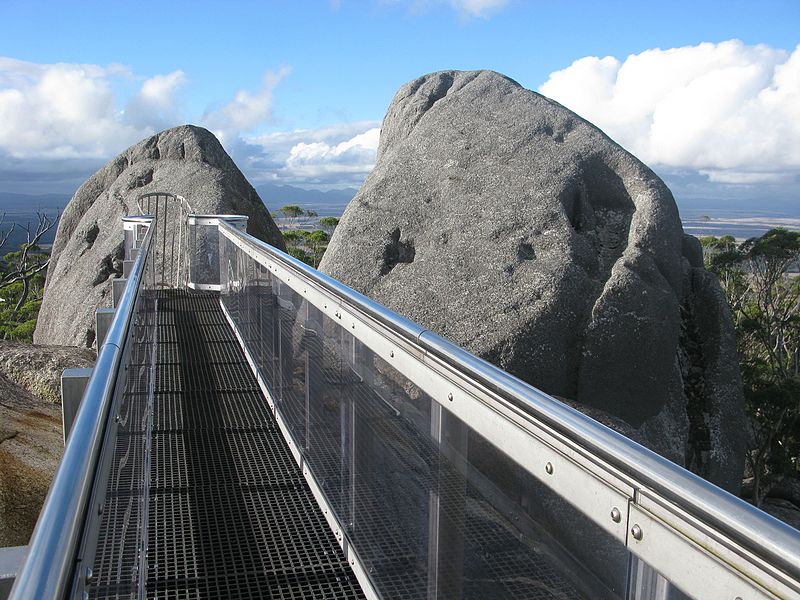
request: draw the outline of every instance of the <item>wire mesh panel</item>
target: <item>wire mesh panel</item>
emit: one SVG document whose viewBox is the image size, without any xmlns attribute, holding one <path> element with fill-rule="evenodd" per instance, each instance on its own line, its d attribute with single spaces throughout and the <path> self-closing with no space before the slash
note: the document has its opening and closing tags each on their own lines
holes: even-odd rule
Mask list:
<svg viewBox="0 0 800 600">
<path fill-rule="evenodd" d="M 221 239 L 221 300 L 260 375 L 265 379 L 277 412 L 345 534 L 377 594 L 385 598 L 627 598 L 683 598 L 679 592 L 643 562 L 633 561 L 626 547 L 544 483 L 517 462 L 381 358 L 324 306 L 311 304 L 295 281 L 294 287 L 245 252 L 226 236 Z M 637 569 L 641 572 L 637 583 L 628 574 Z"/>
</svg>

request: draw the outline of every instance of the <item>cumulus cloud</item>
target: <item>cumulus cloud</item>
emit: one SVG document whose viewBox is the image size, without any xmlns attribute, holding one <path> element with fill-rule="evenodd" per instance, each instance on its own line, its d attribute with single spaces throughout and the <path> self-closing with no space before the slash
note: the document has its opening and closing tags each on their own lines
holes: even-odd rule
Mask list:
<svg viewBox="0 0 800 600">
<path fill-rule="evenodd" d="M 375 165 L 380 128 L 380 123 L 373 121 L 358 122 L 333 125 L 316 129 L 305 129 L 272 133 L 246 138 L 244 146 L 237 148 L 236 152 L 250 178 L 257 182 L 265 181 L 325 188 L 358 186 Z"/>
<path fill-rule="evenodd" d="M 708 43 L 664 50 L 652 49 L 620 60 L 614 57 L 583 57 L 562 71 L 553 72 L 539 90 L 602 128 L 611 136 L 646 162 L 671 167 L 697 169 L 713 182 L 737 184 L 792 180 L 800 170 L 800 45 L 792 53 L 762 45 L 748 46 L 735 39 L 717 44 Z"/>
<path fill-rule="evenodd" d="M 139 91 L 129 101 L 124 112 L 125 121 L 138 128 L 149 128 L 163 129 L 178 123 L 178 106 L 176 100 L 177 92 L 189 81 L 182 70 L 177 70 L 165 75 L 157 75 L 144 81 Z"/>
<path fill-rule="evenodd" d="M 261 88 L 255 94 L 243 89 L 238 91 L 232 100 L 220 108 L 206 113 L 202 120 L 205 126 L 215 133 L 223 143 L 235 139 L 241 132 L 247 132 L 269 120 L 271 113 L 273 90 L 290 71 L 289 67 L 283 67 L 278 72 L 269 71 L 264 75 Z"/>
<path fill-rule="evenodd" d="M 286 171 L 298 177 L 316 179 L 332 174 L 367 174 L 374 166 L 380 132 L 380 128 L 372 128 L 365 132 L 334 145 L 324 142 L 298 143 L 290 149 L 286 164 Z"/>
<path fill-rule="evenodd" d="M 131 112 L 118 110 L 122 100 L 117 88 L 136 80 L 136 76 L 124 67 L 117 65 L 102 66 L 89 64 L 38 64 L 0 56 L 0 154 L 7 157 L 35 159 L 76 159 L 108 157 L 153 132 L 160 124 L 160 118 L 172 111 L 173 93 L 186 79 L 180 71 L 146 80 L 130 102 Z"/>
</svg>

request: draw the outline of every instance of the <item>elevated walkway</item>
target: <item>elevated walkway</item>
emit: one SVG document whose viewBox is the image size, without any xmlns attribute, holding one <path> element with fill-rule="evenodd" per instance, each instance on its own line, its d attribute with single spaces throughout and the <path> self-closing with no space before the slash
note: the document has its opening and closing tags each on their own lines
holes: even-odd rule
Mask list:
<svg viewBox="0 0 800 600">
<path fill-rule="evenodd" d="M 92 575 L 77 584 L 75 598 L 86 591 L 89 598 L 364 598 L 351 569 L 284 440 L 239 345 L 220 308 L 218 294 L 166 290 L 150 292 L 132 343 L 128 382 L 113 411 L 115 425 L 109 431 L 92 504 L 100 509 L 87 520 L 84 560 Z"/>
<path fill-rule="evenodd" d="M 800 599 L 800 533 L 519 380 L 244 232 L 246 217 L 191 214 L 186 199 L 159 193 L 139 204 L 156 215 L 125 218 L 126 278 L 114 284 L 115 309 L 71 430 L 63 457 L 11 593 L 12 598 L 199 598 L 538 599 L 681 600 L 685 598 Z"/>
</svg>

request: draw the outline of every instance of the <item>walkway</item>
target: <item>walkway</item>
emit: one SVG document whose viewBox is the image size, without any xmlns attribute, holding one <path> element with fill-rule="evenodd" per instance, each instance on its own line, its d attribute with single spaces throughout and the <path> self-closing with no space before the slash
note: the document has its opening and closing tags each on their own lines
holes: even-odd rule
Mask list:
<svg viewBox="0 0 800 600">
<path fill-rule="evenodd" d="M 99 511 L 89 517 L 84 557 L 94 557 L 86 590 L 91 598 L 145 597 L 150 598 L 364 598 L 355 578 L 285 442 L 215 296 L 165 290 L 148 299 L 147 318 L 137 324 L 125 391 L 112 411 L 118 424 L 105 446 L 114 451 L 103 459 L 96 489 L 106 490 L 93 504 Z"/>
</svg>

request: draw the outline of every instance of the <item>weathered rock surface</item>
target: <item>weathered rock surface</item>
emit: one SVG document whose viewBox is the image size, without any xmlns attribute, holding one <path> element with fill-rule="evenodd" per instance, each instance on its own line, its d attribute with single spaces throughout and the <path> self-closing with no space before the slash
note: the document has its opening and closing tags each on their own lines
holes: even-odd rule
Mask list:
<svg viewBox="0 0 800 600">
<path fill-rule="evenodd" d="M 165 192 L 185 196 L 194 212 L 210 214 L 244 214 L 249 216 L 248 233 L 284 249 L 283 239 L 258 195 L 213 135 L 203 128 L 186 125 L 164 131 L 136 144 L 109 162 L 81 186 L 65 209 L 60 221 L 53 247 L 43 302 L 34 336 L 34 343 L 92 347 L 95 340 L 94 312 L 96 308 L 111 306 L 111 279 L 122 274 L 123 245 L 122 216 L 139 214 L 136 200 L 145 193 Z"/>
<path fill-rule="evenodd" d="M 94 351 L 84 348 L 34 345 L 0 340 L 0 374 L 4 375 L 9 381 L 23 388 L 38 398 L 51 403 L 60 403 L 61 375 L 64 369 L 92 367 L 96 359 Z"/>
<path fill-rule="evenodd" d="M 703 270 L 697 241 L 684 235 L 675 203 L 668 188 L 653 172 L 591 124 L 556 103 L 495 72 L 448 72 L 430 74 L 403 85 L 396 95 L 383 122 L 376 166 L 348 207 L 322 261 L 321 270 L 551 394 L 567 398 L 625 420 L 652 449 L 732 490 L 740 484 L 744 451 L 744 410 L 731 321 L 715 279 Z"/>
<path fill-rule="evenodd" d="M 62 427 L 60 406 L 35 397 L 26 390 L 12 382 L 4 375 L 0 373 L 0 547 L 27 544 L 63 451 Z"/>
<path fill-rule="evenodd" d="M 83 368 L 93 366 L 95 359 L 94 351 L 83 348 L 42 346 L 0 341 L 0 546 L 27 544 L 63 451 L 62 422 L 60 403 L 60 380 L 62 371 L 67 368 Z"/>
</svg>

